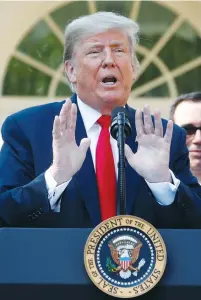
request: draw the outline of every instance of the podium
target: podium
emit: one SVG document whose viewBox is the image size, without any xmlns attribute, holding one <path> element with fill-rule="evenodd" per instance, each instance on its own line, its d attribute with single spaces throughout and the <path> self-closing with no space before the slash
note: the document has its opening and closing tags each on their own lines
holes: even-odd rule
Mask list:
<svg viewBox="0 0 201 300">
<path fill-rule="evenodd" d="M 38 229 L 28 228 L 0 228 L 0 300 L 60 300 L 71 300 L 83 299 L 89 300 L 116 299 L 113 297 L 105 294 L 95 287 L 89 279 L 84 267 L 83 256 L 84 247 L 88 236 L 92 229 L 52 229 L 42 228 Z M 164 274 L 158 285 L 146 294 L 137 298 L 141 300 L 164 300 L 169 299 L 174 300 L 201 299 L 201 230 L 165 230 L 159 230 L 164 240 L 167 248 L 167 266 Z"/>
</svg>

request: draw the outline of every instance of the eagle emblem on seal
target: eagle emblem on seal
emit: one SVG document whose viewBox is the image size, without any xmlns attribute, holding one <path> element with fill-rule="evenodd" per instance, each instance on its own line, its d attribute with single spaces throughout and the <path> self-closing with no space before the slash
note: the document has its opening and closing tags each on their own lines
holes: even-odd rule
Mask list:
<svg viewBox="0 0 201 300">
<path fill-rule="evenodd" d="M 120 235 L 111 240 L 108 244 L 109 248 L 110 248 L 111 256 L 113 260 L 113 263 L 110 258 L 107 258 L 106 265 L 108 271 L 113 272 L 118 272 L 121 278 L 124 279 L 130 278 L 132 275 L 137 277 L 139 271 L 145 264 L 145 259 L 143 258 L 140 260 L 137 266 L 134 266 L 135 264 L 138 260 L 140 255 L 140 251 L 143 245 L 141 241 L 138 239 L 130 235 Z"/>
</svg>

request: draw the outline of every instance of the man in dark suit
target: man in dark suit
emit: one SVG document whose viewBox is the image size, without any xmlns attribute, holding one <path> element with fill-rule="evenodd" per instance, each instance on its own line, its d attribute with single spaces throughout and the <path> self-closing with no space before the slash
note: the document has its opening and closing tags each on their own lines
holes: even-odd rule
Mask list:
<svg viewBox="0 0 201 300">
<path fill-rule="evenodd" d="M 190 166 L 192 174 L 197 178 L 201 185 L 201 92 L 197 91 L 199 92 L 195 92 L 179 95 L 173 103 L 170 109 L 170 118 L 174 123 L 183 128 L 186 132 L 186 145 L 189 152 Z"/>
<path fill-rule="evenodd" d="M 63 227 L 93 227 L 103 220 L 114 215 L 116 211 L 116 183 L 118 158 L 117 143 L 109 134 L 109 123 L 111 112 L 116 106 L 125 106 L 132 128 L 132 136 L 128 137 L 125 152 L 128 163 L 126 171 L 127 206 L 126 210 L 127 214 L 139 216 L 150 222 L 158 228 L 201 228 L 201 189 L 195 177 L 193 177 L 189 169 L 188 151 L 185 145 L 185 132 L 175 125 L 174 130 L 172 121 L 161 120 L 159 111 L 154 113 L 154 126 L 148 105 L 143 108 L 143 121 L 141 111 L 131 109 L 126 103 L 137 72 L 137 60 L 134 53 L 137 38 L 138 28 L 137 24 L 131 20 L 113 13 L 102 12 L 74 20 L 67 26 L 65 34 L 64 63 L 68 81 L 76 93 L 72 98 L 60 103 L 53 103 L 26 109 L 7 118 L 2 128 L 2 136 L 4 140 L 0 158 L 0 216 L 4 226 Z"/>
</svg>

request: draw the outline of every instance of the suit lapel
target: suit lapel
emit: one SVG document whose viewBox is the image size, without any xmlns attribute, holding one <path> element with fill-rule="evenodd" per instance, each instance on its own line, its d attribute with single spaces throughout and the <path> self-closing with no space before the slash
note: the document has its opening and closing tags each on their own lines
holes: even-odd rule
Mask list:
<svg viewBox="0 0 201 300">
<path fill-rule="evenodd" d="M 134 202 L 140 189 L 140 187 L 143 181 L 141 176 L 127 163 L 126 164 L 126 209 L 127 207 L 126 212 L 128 214 L 133 214 L 133 210 Z M 130 121 L 132 129 L 132 135 L 127 138 L 126 140 L 126 144 L 131 148 L 134 153 L 137 151 L 137 143 L 135 142 L 136 138 L 135 116 L 135 111 L 131 110 L 128 105 L 126 105 L 126 109 L 128 113 L 128 117 Z"/>
<path fill-rule="evenodd" d="M 81 190 L 81 194 L 85 202 L 86 206 L 87 209 L 91 217 L 92 221 L 95 226 L 101 222 L 100 208 L 99 201 L 97 185 L 96 180 L 96 176 L 93 163 L 90 148 L 87 152 L 87 154 L 83 164 L 81 168 L 76 174 L 75 176 L 77 180 L 79 186 Z M 82 138 L 87 137 L 86 131 L 84 125 L 79 109 L 78 110 L 77 116 L 76 133 L 75 131 L 76 141 L 78 145 L 79 145 Z M 76 95 L 74 95 L 71 99 L 73 103 L 77 103 Z"/>
</svg>

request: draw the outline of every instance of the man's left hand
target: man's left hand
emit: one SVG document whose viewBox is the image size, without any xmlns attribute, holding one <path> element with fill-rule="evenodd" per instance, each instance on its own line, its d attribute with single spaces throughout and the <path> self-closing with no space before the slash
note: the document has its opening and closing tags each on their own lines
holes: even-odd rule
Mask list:
<svg viewBox="0 0 201 300">
<path fill-rule="evenodd" d="M 138 143 L 138 151 L 134 154 L 128 145 L 125 145 L 125 154 L 128 162 L 135 171 L 146 180 L 151 183 L 167 182 L 171 182 L 171 175 L 169 169 L 170 147 L 172 137 L 173 127 L 173 122 L 170 120 L 168 121 L 166 131 L 163 137 L 163 129 L 160 112 L 158 111 L 154 113 L 154 121 L 155 127 L 153 124 L 149 107 L 145 106 L 143 109 L 144 119 L 144 123 L 143 123 L 141 110 L 137 110 L 135 115 L 136 131 L 137 136 L 136 140 Z"/>
</svg>

